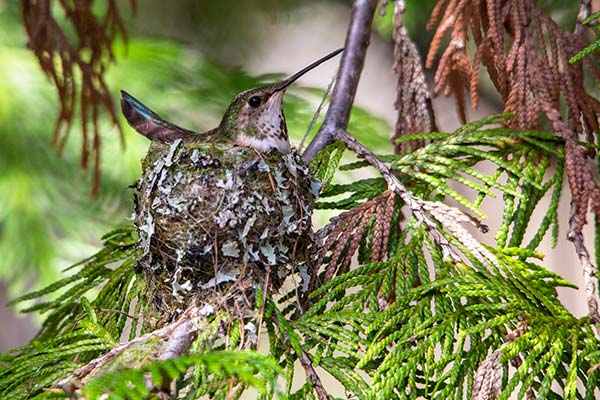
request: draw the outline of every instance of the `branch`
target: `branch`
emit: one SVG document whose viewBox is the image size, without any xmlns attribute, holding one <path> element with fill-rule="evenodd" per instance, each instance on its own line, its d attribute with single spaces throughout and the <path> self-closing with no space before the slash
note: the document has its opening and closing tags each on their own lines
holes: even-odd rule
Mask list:
<svg viewBox="0 0 600 400">
<path fill-rule="evenodd" d="M 394 174 L 390 164 L 381 160 L 371 151 L 350 134 L 342 129 L 336 129 L 334 133 L 334 139 L 343 142 L 349 150 L 353 151 L 357 156 L 365 160 L 375 167 L 385 180 L 389 189 L 397 194 L 410 209 L 420 223 L 424 224 L 436 243 L 441 247 L 444 257 L 449 258 L 456 262 L 460 261 L 460 258 L 449 241 L 440 230 L 436 220 L 446 226 L 447 230 L 451 233 L 477 257 L 484 264 L 491 262 L 496 265 L 498 260 L 484 247 L 464 228 L 460 224 L 466 222 L 471 223 L 482 231 L 487 233 L 487 227 L 456 208 L 448 206 L 442 203 L 425 201 L 412 195 Z"/>
<path fill-rule="evenodd" d="M 584 244 L 583 237 L 580 227 L 581 225 L 576 203 L 573 199 L 571 202 L 571 215 L 569 221 L 569 230 L 567 234 L 568 240 L 572 242 L 576 250 L 582 268 L 586 297 L 588 305 L 588 315 L 594 324 L 597 325 L 600 323 L 600 314 L 599 310 L 600 304 L 600 300 L 598 293 L 597 267 L 592 262 L 589 254 Z"/>
<path fill-rule="evenodd" d="M 300 356 L 300 361 L 305 371 L 307 378 L 311 381 L 312 386 L 316 393 L 319 400 L 328 400 L 332 398 L 327 392 L 324 387 L 319 376 L 317 374 L 309 355 L 303 350 Z"/>
<path fill-rule="evenodd" d="M 147 350 L 143 355 L 144 359 L 154 358 L 163 360 L 183 355 L 200 330 L 206 327 L 201 322 L 214 313 L 214 308 L 206 303 L 203 307 L 195 306 L 191 307 L 175 321 L 161 328 L 116 346 L 109 352 L 91 361 L 77 369 L 64 379 L 57 383 L 66 393 L 72 393 L 93 378 L 101 370 L 114 364 L 117 359 L 126 352 L 130 352 L 134 349 Z M 156 346 L 150 345 L 157 341 L 161 344 L 157 354 L 149 354 L 155 351 Z"/>
<path fill-rule="evenodd" d="M 586 30 L 592 25 L 584 25 L 583 22 L 591 15 L 592 11 L 592 7 L 591 0 L 580 0 L 580 6 L 578 14 L 575 28 L 574 33 L 579 35 L 583 35 Z"/>
<path fill-rule="evenodd" d="M 461 260 L 450 243 L 440 230 L 438 225 L 431 215 L 438 221 L 447 225 L 450 231 L 466 245 L 484 264 L 486 259 L 496 264 L 496 259 L 463 228 L 459 224 L 471 219 L 458 210 L 448 213 L 448 217 L 440 218 L 436 217 L 436 213 L 427 203 L 413 196 L 398 179 L 394 174 L 389 163 L 383 162 L 371 151 L 347 132 L 347 128 L 356 91 L 362 70 L 370 37 L 373 18 L 378 4 L 378 0 L 355 0 L 351 18 L 347 33 L 345 47 L 340 66 L 339 77 L 332 94 L 330 106 L 319 131 L 302 156 L 307 163 L 322 149 L 337 140 L 342 141 L 348 149 L 367 161 L 379 171 L 386 181 L 389 189 L 399 195 L 419 221 L 424 224 L 434 239 L 441 247 L 445 257 L 449 257 L 456 261 Z M 486 230 L 485 226 L 478 224 L 479 229 Z"/>
<path fill-rule="evenodd" d="M 303 154 L 304 159 L 307 163 L 321 150 L 333 142 L 337 130 L 346 130 L 349 120 L 352 107 L 370 39 L 372 23 L 378 0 L 356 0 L 354 4 L 350 22 L 346 37 L 345 50 L 342 56 L 337 82 L 332 93 L 330 105 L 324 119 L 322 126 Z"/>
<path fill-rule="evenodd" d="M 306 377 L 312 386 L 317 395 L 318 400 L 328 400 L 332 398 L 325 389 L 319 376 L 314 367 L 309 354 L 302 348 L 298 352 L 295 347 L 291 345 L 287 348 L 291 351 L 295 352 L 305 372 Z M 285 339 L 285 343 L 290 344 L 290 338 L 288 332 L 282 330 L 278 317 L 274 314 L 271 315 L 271 320 L 276 327 L 283 333 Z"/>
</svg>

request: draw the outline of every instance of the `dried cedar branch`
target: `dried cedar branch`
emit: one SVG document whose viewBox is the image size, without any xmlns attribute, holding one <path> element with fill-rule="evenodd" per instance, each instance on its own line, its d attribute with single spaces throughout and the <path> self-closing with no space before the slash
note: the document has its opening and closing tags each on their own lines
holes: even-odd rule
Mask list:
<svg viewBox="0 0 600 400">
<path fill-rule="evenodd" d="M 503 376 L 501 360 L 502 350 L 520 336 L 524 334 L 527 329 L 527 324 L 522 321 L 517 324 L 516 328 L 507 334 L 505 343 L 498 349 L 492 352 L 481 364 L 478 368 L 473 379 L 473 392 L 471 396 L 471 400 L 497 399 L 502 391 L 502 380 Z M 510 361 L 514 364 L 521 364 L 521 360 L 517 356 Z"/>
<path fill-rule="evenodd" d="M 595 155 L 591 148 L 584 149 L 576 143 L 579 139 L 594 143 L 594 133 L 599 129 L 600 103 L 586 91 L 584 84 L 584 66 L 596 81 L 600 83 L 600 70 L 597 65 L 600 58 L 597 54 L 592 55 L 593 59 L 585 59 L 580 63 L 570 64 L 568 59 L 588 44 L 582 25 L 578 24 L 574 33 L 563 30 L 547 15 L 538 8 L 534 0 L 450 0 L 439 2 L 430 20 L 430 26 L 438 25 L 427 59 L 427 66 L 431 67 L 448 31 L 451 41 L 443 51 L 435 77 L 435 93 L 453 93 L 459 100 L 469 91 L 473 107 L 478 103 L 477 80 L 481 65 L 485 66 L 493 83 L 504 100 L 504 112 L 514 114 L 508 122 L 508 128 L 525 130 L 540 129 L 543 115 L 549 119 L 555 132 L 566 140 L 567 173 L 571 190 L 579 215 L 577 230 L 581 229 L 586 222 L 585 215 L 590 206 L 596 213 L 600 213 L 599 187 L 594 177 L 588 158 Z M 590 14 L 589 0 L 581 0 L 580 19 Z M 467 42 L 473 38 L 476 50 L 472 62 L 467 50 Z M 562 100 L 567 104 L 564 118 L 560 113 Z M 464 105 L 459 101 L 459 111 L 464 117 Z M 561 129 L 557 129 L 557 122 L 561 123 Z"/>
<path fill-rule="evenodd" d="M 391 140 L 394 145 L 395 153 L 399 154 L 408 152 L 425 145 L 425 141 L 416 141 L 396 143 L 396 139 L 408 134 L 422 132 L 429 132 L 437 130 L 430 93 L 426 81 L 419 53 L 414 43 L 410 38 L 403 24 L 403 14 L 405 10 L 404 0 L 396 0 L 394 4 L 394 63 L 392 69 L 397 76 L 396 99 L 394 105 L 398 112 L 394 135 Z"/>
<path fill-rule="evenodd" d="M 119 129 L 121 141 L 123 137 L 109 89 L 104 79 L 104 73 L 108 64 L 115 59 L 111 46 L 118 34 L 126 38 L 125 26 L 117 5 L 117 0 L 107 0 L 103 16 L 96 16 L 93 12 L 93 0 L 81 1 L 53 0 L 21 0 L 21 9 L 23 21 L 28 37 L 28 46 L 35 54 L 43 71 L 57 89 L 60 107 L 53 135 L 52 144 L 61 156 L 78 111 L 82 130 L 81 167 L 87 169 L 91 162 L 94 171 L 93 176 L 92 193 L 97 195 L 100 179 L 100 147 L 99 116 L 102 109 L 107 112 L 111 120 Z M 53 5 L 64 13 L 66 23 L 70 26 L 61 26 L 51 10 Z M 131 7 L 135 11 L 135 0 L 130 0 Z M 74 32 L 74 38 L 67 34 L 68 30 Z"/>
<path fill-rule="evenodd" d="M 325 388 L 320 378 L 315 369 L 312 361 L 308 353 L 303 350 L 300 357 L 300 362 L 305 371 L 306 376 L 308 381 L 310 381 L 314 391 L 315 391 L 318 400 L 327 400 L 332 398 L 328 393 Z"/>
<path fill-rule="evenodd" d="M 393 216 L 395 193 L 389 190 L 384 193 L 332 219 L 330 223 L 318 234 L 322 239 L 320 260 L 317 265 L 321 264 L 328 253 L 329 261 L 326 268 L 325 281 L 329 281 L 335 276 L 347 271 L 364 235 L 367 234 L 372 237 L 371 262 L 384 261 L 387 256 L 387 249 L 391 223 Z M 373 232 L 367 232 L 370 224 Z"/>
</svg>

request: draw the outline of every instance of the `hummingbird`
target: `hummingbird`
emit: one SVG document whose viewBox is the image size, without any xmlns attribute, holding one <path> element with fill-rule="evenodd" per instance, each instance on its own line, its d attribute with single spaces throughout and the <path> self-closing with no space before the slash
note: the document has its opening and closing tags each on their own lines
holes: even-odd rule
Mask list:
<svg viewBox="0 0 600 400">
<path fill-rule="evenodd" d="M 264 152 L 274 148 L 285 154 L 290 153 L 290 147 L 285 117 L 283 111 L 283 97 L 287 88 L 304 74 L 343 51 L 342 47 L 319 59 L 281 82 L 246 90 L 237 95 L 228 106 L 218 127 L 205 132 L 197 132 L 183 128 L 165 120 L 138 100 L 125 91 L 121 91 L 122 96 L 121 103 L 122 111 L 128 122 L 137 132 L 154 141 L 169 143 L 179 139 L 186 141 L 207 141 L 231 143 L 252 148 L 257 151 Z"/>
</svg>

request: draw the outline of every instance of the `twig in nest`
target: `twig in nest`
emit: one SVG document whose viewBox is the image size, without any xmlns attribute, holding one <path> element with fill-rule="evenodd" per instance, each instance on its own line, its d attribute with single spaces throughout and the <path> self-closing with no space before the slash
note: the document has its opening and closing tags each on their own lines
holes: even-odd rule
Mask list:
<svg viewBox="0 0 600 400">
<path fill-rule="evenodd" d="M 272 189 L 275 194 L 276 192 L 276 188 L 271 174 L 270 171 L 267 171 L 267 175 Z M 252 149 L 263 163 L 264 163 L 264 159 L 262 155 L 257 149 L 253 148 Z"/>
</svg>

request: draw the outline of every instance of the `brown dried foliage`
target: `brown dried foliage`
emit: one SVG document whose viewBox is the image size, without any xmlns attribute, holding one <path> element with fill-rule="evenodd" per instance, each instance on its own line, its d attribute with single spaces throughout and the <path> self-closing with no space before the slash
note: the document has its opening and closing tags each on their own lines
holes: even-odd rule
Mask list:
<svg viewBox="0 0 600 400">
<path fill-rule="evenodd" d="M 594 134 L 599 128 L 600 103 L 587 93 L 584 84 L 584 67 L 596 81 L 600 83 L 600 70 L 597 64 L 600 59 L 597 55 L 584 58 L 580 63 L 570 64 L 568 59 L 589 44 L 580 25 L 575 33 L 565 31 L 536 6 L 535 0 L 440 0 L 433 11 L 428 28 L 437 27 L 427 58 L 426 67 L 431 67 L 446 38 L 446 34 L 450 31 L 450 41 L 442 53 L 435 76 L 435 93 L 453 93 L 457 99 L 461 116 L 464 120 L 465 94 L 469 92 L 472 105 L 476 107 L 479 99 L 477 88 L 479 72 L 482 65 L 486 67 L 492 82 L 504 100 L 504 111 L 514 115 L 507 123 L 509 128 L 524 130 L 542 128 L 542 115 L 546 116 L 555 132 L 566 140 L 566 167 L 570 188 L 580 216 L 578 232 L 586 222 L 585 215 L 590 205 L 596 213 L 600 213 L 600 191 L 588 159 L 594 156 L 594 152 L 577 144 L 578 139 L 594 144 Z M 472 37 L 476 49 L 472 59 L 467 50 L 467 44 Z M 564 117 L 560 112 L 561 108 L 565 110 Z"/>
<path fill-rule="evenodd" d="M 119 127 L 116 111 L 108 88 L 104 78 L 104 73 L 108 64 L 115 59 L 111 45 L 118 34 L 126 38 L 125 26 L 117 6 L 117 0 L 107 0 L 103 16 L 96 16 L 92 11 L 94 0 L 71 1 L 67 0 L 21 0 L 22 17 L 28 37 L 28 46 L 35 54 L 42 69 L 57 89 L 60 102 L 60 108 L 53 135 L 52 143 L 60 156 L 69 137 L 69 132 L 78 111 L 82 130 L 81 167 L 87 169 L 91 158 L 94 172 L 93 177 L 92 193 L 97 194 L 100 180 L 100 149 L 99 114 L 102 109 L 106 111 L 114 124 Z M 52 7 L 61 9 L 69 26 L 60 26 Z M 131 7 L 135 12 L 135 0 L 130 0 Z M 121 140 L 123 140 L 122 132 L 119 128 Z"/>
<path fill-rule="evenodd" d="M 324 258 L 329 254 L 329 260 L 326 266 L 324 282 L 326 282 L 348 270 L 352 259 L 364 236 L 371 239 L 371 262 L 383 261 L 386 259 L 390 230 L 394 211 L 395 193 L 391 191 L 386 192 L 334 218 L 318 235 L 323 237 L 320 258 L 316 265 L 322 265 Z"/>
<path fill-rule="evenodd" d="M 403 25 L 404 3 L 398 0 L 394 4 L 394 63 L 392 69 L 397 76 L 397 95 L 394 106 L 398 113 L 395 129 L 395 133 L 392 139 L 396 155 L 412 151 L 425 145 L 424 141 L 415 141 L 396 143 L 396 139 L 408 134 L 422 132 L 429 132 L 437 130 L 430 93 L 426 81 L 418 50 Z"/>
</svg>

